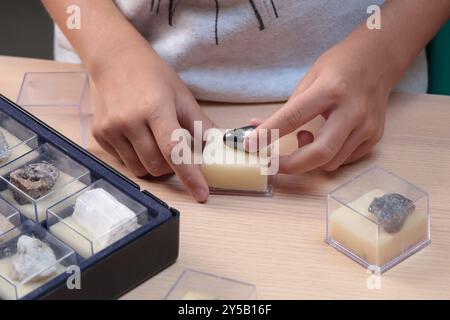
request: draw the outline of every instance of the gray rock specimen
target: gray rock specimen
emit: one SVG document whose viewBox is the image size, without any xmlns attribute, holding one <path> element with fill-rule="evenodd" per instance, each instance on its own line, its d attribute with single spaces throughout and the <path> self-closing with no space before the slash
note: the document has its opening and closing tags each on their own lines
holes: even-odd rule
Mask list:
<svg viewBox="0 0 450 320">
<path fill-rule="evenodd" d="M 45 162 L 40 162 L 38 163 L 28 164 L 21 168 L 10 173 L 10 182 L 29 196 L 34 199 L 37 199 L 49 193 L 54 186 L 60 174 L 59 170 L 52 164 Z M 30 203 L 29 199 L 22 195 L 11 187 L 11 190 L 15 200 L 21 205 Z"/>
<path fill-rule="evenodd" d="M 18 238 L 17 247 L 17 253 L 11 258 L 10 277 L 16 281 L 22 281 L 35 274 L 29 281 L 38 281 L 49 277 L 57 272 L 56 265 L 57 261 L 53 250 L 39 239 L 24 235 Z"/>
<path fill-rule="evenodd" d="M 9 159 L 10 155 L 9 146 L 7 141 L 3 133 L 0 130 L 0 164 L 4 162 Z"/>
<path fill-rule="evenodd" d="M 382 225 L 385 231 L 389 233 L 395 233 L 401 230 L 408 216 L 415 208 L 411 200 L 399 194 L 395 193 L 386 194 L 381 197 L 376 197 L 369 206 L 368 211 L 372 213 L 377 217 L 378 223 Z"/>
<path fill-rule="evenodd" d="M 244 139 L 257 127 L 255 126 L 250 125 L 248 126 L 242 127 L 227 131 L 224 135 L 223 138 L 224 143 L 228 146 L 232 148 L 243 150 L 244 150 L 244 144 L 243 146 Z"/>
</svg>

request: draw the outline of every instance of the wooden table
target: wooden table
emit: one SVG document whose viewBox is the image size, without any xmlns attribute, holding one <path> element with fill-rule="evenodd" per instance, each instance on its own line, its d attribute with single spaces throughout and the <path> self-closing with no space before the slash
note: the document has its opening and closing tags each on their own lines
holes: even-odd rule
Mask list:
<svg viewBox="0 0 450 320">
<path fill-rule="evenodd" d="M 390 102 L 385 136 L 370 156 L 357 164 L 345 167 L 332 174 L 317 172 L 296 176 L 279 176 L 277 190 L 273 198 L 257 198 L 230 196 L 211 196 L 206 204 L 196 204 L 175 177 L 151 180 L 134 179 L 144 189 L 149 190 L 182 212 L 180 256 L 177 263 L 124 296 L 125 299 L 162 299 L 183 270 L 191 268 L 255 284 L 257 288 L 259 298 L 263 299 L 410 298 L 450 298 L 450 97 L 426 95 L 394 94 Z M 387 272 L 381 277 L 381 290 L 368 290 L 366 284 L 368 275 L 366 270 L 324 243 L 325 231 L 326 193 L 373 164 L 383 166 L 428 191 L 431 197 L 430 209 L 432 216 L 432 244 L 428 247 Z M 81 70 L 82 66 L 56 63 L 49 61 L 4 57 L 0 57 L 0 91 L 11 99 L 16 99 L 24 71 L 68 71 Z M 267 116 L 281 105 L 232 105 L 202 104 L 209 116 L 223 127 L 233 127 L 244 123 L 252 116 Z M 121 164 L 110 157 L 97 146 L 92 146 L 91 151 L 130 177 L 130 172 Z M 69 136 L 76 128 L 70 127 L 63 130 Z"/>
</svg>

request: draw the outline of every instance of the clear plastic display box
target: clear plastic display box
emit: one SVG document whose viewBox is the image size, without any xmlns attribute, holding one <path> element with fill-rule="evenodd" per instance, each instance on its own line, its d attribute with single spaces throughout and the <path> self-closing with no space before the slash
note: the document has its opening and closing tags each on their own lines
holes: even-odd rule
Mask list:
<svg viewBox="0 0 450 320">
<path fill-rule="evenodd" d="M 31 113 L 38 113 L 39 117 L 44 118 L 47 124 L 63 134 L 70 137 L 85 148 L 88 148 L 90 144 L 90 134 L 93 111 L 90 96 L 89 78 L 87 72 L 27 72 L 24 76 L 17 100 L 17 103 Z M 76 127 L 80 129 L 76 131 L 67 132 L 67 128 L 73 128 Z M 67 123 L 77 122 L 76 126 Z"/>
<path fill-rule="evenodd" d="M 0 196 L 14 206 L 19 209 L 22 214 L 35 221 L 43 221 L 46 217 L 46 209 L 57 202 L 65 198 L 69 195 L 82 189 L 91 183 L 90 173 L 88 169 L 74 161 L 70 157 L 51 145 L 47 143 L 11 162 L 3 168 L 3 173 L 0 177 Z M 53 185 L 49 184 L 43 179 L 40 180 L 42 184 L 41 188 L 47 188 L 48 190 L 33 194 L 22 188 L 28 183 L 32 183 L 33 177 L 23 182 L 19 180 L 23 178 L 22 174 L 16 174 L 22 169 L 28 169 L 31 177 L 34 169 L 30 167 L 31 165 L 48 163 L 57 169 L 57 175 Z M 16 176 L 16 180 L 12 180 L 11 175 Z M 16 181 L 20 181 L 20 186 Z M 41 190 L 36 188 L 34 190 Z"/>
<path fill-rule="evenodd" d="M 52 234 L 73 248 L 80 255 L 85 258 L 88 258 L 137 229 L 148 221 L 148 210 L 142 205 L 127 196 L 122 192 L 101 178 L 88 187 L 74 194 L 51 207 L 47 211 L 47 228 Z M 132 211 L 133 216 L 125 219 L 111 229 L 100 232 L 100 235 L 95 236 L 79 223 L 77 219 L 73 217 L 76 202 L 83 195 L 87 195 L 85 193 L 97 189 L 102 189 L 111 195 L 118 201 Z"/>
<path fill-rule="evenodd" d="M 233 129 L 215 129 L 208 130 L 205 147 L 202 156 L 202 163 L 200 167 L 204 177 L 209 186 L 210 193 L 221 195 L 240 195 L 269 197 L 273 195 L 276 179 L 276 172 L 270 172 L 271 154 L 272 148 L 265 148 L 264 151 L 249 153 L 239 148 L 235 148 L 226 144 L 223 138 L 225 133 Z M 274 145 L 278 145 L 277 141 Z M 239 128 L 233 130 L 240 130 Z"/>
<path fill-rule="evenodd" d="M 28 220 L 0 236 L 0 298 L 4 300 L 13 300 L 20 299 L 39 288 L 58 276 L 66 272 L 67 267 L 77 265 L 77 259 L 73 250 L 47 232 L 40 225 Z M 29 243 L 34 239 L 38 239 L 40 243 Z M 48 256 L 53 254 L 53 258 Z M 52 254 L 48 252 L 51 250 Z"/>
<path fill-rule="evenodd" d="M 87 187 L 94 181 L 106 181 L 128 198 L 143 206 L 148 214 L 148 221 L 141 223 L 138 208 L 124 215 L 125 210 L 121 210 L 122 218 L 136 215 L 137 229 L 131 228 L 133 231 L 114 242 L 88 258 L 84 258 L 72 250 L 77 259 L 79 269 L 72 268 L 63 274 L 56 275 L 41 285 L 25 290 L 20 287 L 25 279 L 21 279 L 19 284 L 12 282 L 7 271 L 1 273 L 0 282 L 4 279 L 6 293 L 0 291 L 0 298 L 6 299 L 19 297 L 24 300 L 41 299 L 113 299 L 117 298 L 174 263 L 177 259 L 179 250 L 179 231 L 180 215 L 178 211 L 146 190 L 141 191 L 141 187 L 53 129 L 22 108 L 0 94 L 0 110 L 11 118 L 32 131 L 37 135 L 40 146 L 3 166 L 4 171 L 0 176 L 0 198 L 10 196 L 9 200 L 14 208 L 17 204 L 17 210 L 10 208 L 2 213 L 2 219 L 16 224 L 16 211 L 19 211 L 20 226 L 28 224 L 49 228 L 46 219 L 46 208 L 61 202 L 81 190 L 80 195 L 88 194 Z M 100 229 L 104 229 L 105 224 L 114 226 L 118 219 L 110 220 L 110 213 L 117 214 L 117 208 L 126 206 L 115 199 L 110 201 L 95 201 L 104 199 L 105 194 L 96 193 L 90 200 L 83 199 L 93 206 L 84 206 L 82 211 L 89 218 L 93 210 L 100 215 L 101 219 L 95 219 Z M 0 250 L 0 259 L 10 257 L 15 248 L 5 245 L 19 236 L 21 227 L 15 227 L 2 235 L 6 250 Z M 82 283 L 80 290 L 67 285 L 76 271 L 79 270 Z M 13 174 L 13 182 L 30 193 L 31 199 L 11 186 L 11 173 L 28 167 L 27 174 L 22 170 Z M 19 199 L 31 201 L 27 206 L 20 206 L 10 191 L 16 191 Z M 38 168 L 30 165 L 40 160 L 52 163 L 53 168 L 49 165 Z M 26 218 L 27 212 L 32 219 L 39 220 L 38 223 Z M 48 233 L 49 238 L 59 241 L 52 234 Z M 94 183 L 93 186 L 100 186 L 102 182 Z M 104 203 L 108 204 L 108 209 L 104 210 Z M 36 177 L 38 172 L 42 174 L 41 178 Z M 45 195 L 36 193 L 44 190 Z M 70 176 L 74 179 L 60 179 Z M 60 173 L 56 179 L 55 171 Z M 47 273 L 46 269 L 38 274 Z M 133 272 L 129 272 L 132 265 Z"/>
<path fill-rule="evenodd" d="M 16 208 L 13 207 L 5 201 L 0 198 L 0 236 L 5 233 L 12 229 L 19 224 L 21 220 L 19 212 Z"/>
<path fill-rule="evenodd" d="M 352 259 L 373 271 L 384 272 L 429 244 L 431 240 L 430 231 L 429 197 L 426 192 L 394 174 L 380 167 L 373 167 L 352 179 L 335 190 L 329 193 L 327 202 L 327 235 L 326 242 Z"/>
<path fill-rule="evenodd" d="M 0 168 L 4 166 L 11 161 L 37 147 L 38 143 L 37 135 L 4 113 L 0 111 Z"/>
<path fill-rule="evenodd" d="M 254 285 L 206 273 L 193 270 L 185 270 L 177 280 L 167 295 L 165 300 L 253 300 L 257 299 L 256 288 Z"/>
</svg>

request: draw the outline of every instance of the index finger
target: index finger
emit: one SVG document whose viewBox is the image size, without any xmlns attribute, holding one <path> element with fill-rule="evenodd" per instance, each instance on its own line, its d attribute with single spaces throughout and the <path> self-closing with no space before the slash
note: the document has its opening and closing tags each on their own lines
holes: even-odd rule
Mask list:
<svg viewBox="0 0 450 320">
<path fill-rule="evenodd" d="M 150 117 L 148 121 L 157 142 L 158 146 L 167 162 L 198 202 L 203 202 L 207 200 L 209 188 L 202 174 L 198 165 L 186 163 L 175 164 L 172 158 L 172 150 L 180 141 L 172 141 L 172 133 L 177 129 L 187 131 L 187 130 L 181 128 L 176 116 L 175 111 L 161 111 L 165 113 L 157 116 Z M 190 143 L 187 144 L 190 150 Z"/>
<path fill-rule="evenodd" d="M 268 137 L 267 143 L 270 143 L 270 133 L 272 129 L 279 129 L 279 138 L 294 131 L 324 112 L 330 107 L 332 100 L 325 94 L 322 86 L 316 81 L 306 90 L 288 100 L 288 102 L 278 110 L 270 117 L 261 123 L 252 133 L 246 141 L 246 147 L 248 148 L 250 139 L 258 139 L 259 134 L 259 130 L 266 130 Z"/>
<path fill-rule="evenodd" d="M 278 110 L 270 117 L 260 124 L 257 129 L 280 129 L 280 137 L 285 135 L 297 129 L 328 109 L 331 103 L 331 101 L 324 92 L 323 88 L 317 80 L 306 90 L 288 100 L 285 105 Z"/>
</svg>

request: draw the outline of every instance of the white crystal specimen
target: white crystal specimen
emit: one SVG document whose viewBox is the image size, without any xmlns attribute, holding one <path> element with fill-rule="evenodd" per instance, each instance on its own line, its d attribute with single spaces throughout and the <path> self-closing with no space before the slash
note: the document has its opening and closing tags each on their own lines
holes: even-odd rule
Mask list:
<svg viewBox="0 0 450 320">
<path fill-rule="evenodd" d="M 11 262 L 10 275 L 13 280 L 18 281 L 22 281 L 33 275 L 36 275 L 27 281 L 39 281 L 52 275 L 57 272 L 56 265 L 57 261 L 53 250 L 39 239 L 24 235 L 19 237 L 17 244 L 17 253 L 12 257 Z"/>
<path fill-rule="evenodd" d="M 79 196 L 76 200 L 75 206 L 72 218 L 88 232 L 92 240 L 96 240 L 102 249 L 109 245 L 125 236 L 138 228 L 137 218 L 135 213 L 116 199 L 113 195 L 101 188 L 97 188 L 85 192 Z"/>
</svg>

